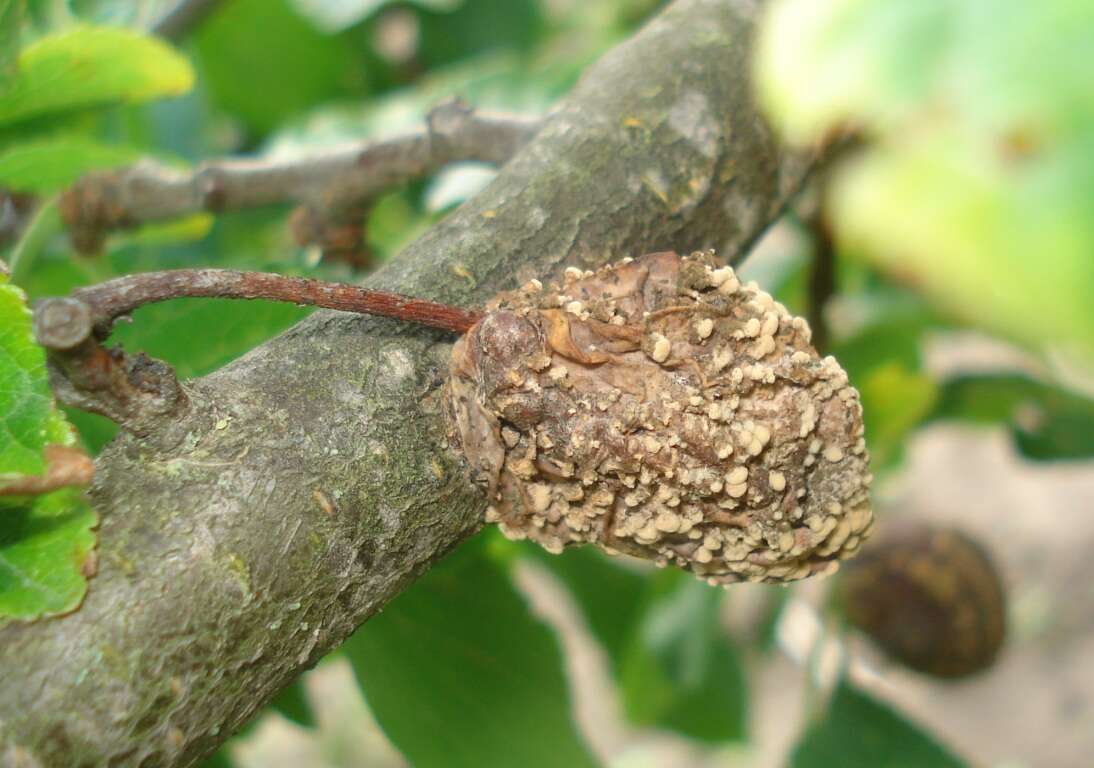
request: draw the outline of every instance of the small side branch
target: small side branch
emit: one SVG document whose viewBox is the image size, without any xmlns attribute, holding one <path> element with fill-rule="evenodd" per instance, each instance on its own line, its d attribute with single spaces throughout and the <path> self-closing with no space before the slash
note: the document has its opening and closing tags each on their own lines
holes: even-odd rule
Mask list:
<svg viewBox="0 0 1094 768">
<path fill-rule="evenodd" d="M 363 204 L 391 188 L 432 173 L 453 162 L 477 161 L 501 166 L 540 129 L 541 119 L 480 111 L 454 99 L 433 108 L 422 128 L 387 139 L 353 144 L 313 155 L 284 160 L 263 158 L 208 161 L 189 171 L 178 171 L 147 160 L 130 167 L 85 175 L 60 196 L 60 209 L 75 248 L 85 254 L 99 251 L 107 232 L 180 217 L 202 211 L 216 212 L 285 203 L 300 204 L 311 221 L 329 221 L 343 227 L 348 214 L 363 219 Z M 323 243 L 325 232 L 303 227 L 311 242 Z"/>
<path fill-rule="evenodd" d="M 820 199 L 813 214 L 806 221 L 812 236 L 813 255 L 808 278 L 808 301 L 807 318 L 812 330 L 812 342 L 819 351 L 826 352 L 829 340 L 829 330 L 825 310 L 836 289 L 836 249 L 828 207 L 825 200 L 826 189 L 822 183 L 820 191 Z"/>
<path fill-rule="evenodd" d="M 77 448 L 59 445 L 49 445 L 44 448 L 45 470 L 42 475 L 32 476 L 22 476 L 15 479 L 7 480 L 0 478 L 0 496 L 19 496 L 44 494 L 63 487 L 87 485 L 91 481 L 94 471 L 94 465 L 91 459 Z"/>
<path fill-rule="evenodd" d="M 102 345 L 116 320 L 147 304 L 183 297 L 265 299 L 393 318 L 463 334 L 481 317 L 478 312 L 421 299 L 344 284 L 266 273 L 208 269 L 152 272 L 128 276 L 73 291 L 69 297 L 45 299 L 37 303 L 34 310 L 35 339 L 49 352 L 51 384 L 59 398 L 69 405 L 105 415 L 133 432 L 144 432 L 149 424 L 186 406 L 186 398 L 170 366 L 141 354 L 131 357 Z"/>
<path fill-rule="evenodd" d="M 73 291 L 70 299 L 60 301 L 76 300 L 90 308 L 90 331 L 103 338 L 108 332 L 113 321 L 147 304 L 183 297 L 250 299 L 265 299 L 394 318 L 458 333 L 465 333 L 477 320 L 481 313 L 430 301 L 382 291 L 370 290 L 353 285 L 267 273 L 212 269 L 180 269 L 131 275 Z"/>
</svg>

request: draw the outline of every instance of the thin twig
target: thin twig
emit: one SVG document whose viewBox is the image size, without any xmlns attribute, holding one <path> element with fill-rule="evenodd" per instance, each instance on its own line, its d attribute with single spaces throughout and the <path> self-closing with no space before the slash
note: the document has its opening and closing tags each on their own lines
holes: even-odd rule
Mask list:
<svg viewBox="0 0 1094 768">
<path fill-rule="evenodd" d="M 75 248 L 84 253 L 98 252 L 107 232 L 180 217 L 200 211 L 216 212 L 284 203 L 298 203 L 322 214 L 321 219 L 338 221 L 338 212 L 361 208 L 361 203 L 410 180 L 426 176 L 453 162 L 474 161 L 502 165 L 537 132 L 542 122 L 537 118 L 479 111 L 455 100 L 443 103 L 430 112 L 423 127 L 391 138 L 357 143 L 311 155 L 283 160 L 266 158 L 207 161 L 190 171 L 179 171 L 147 160 L 126 168 L 87 174 L 61 195 L 60 208 Z"/>
<path fill-rule="evenodd" d="M 459 333 L 465 333 L 480 317 L 478 312 L 387 292 L 366 289 L 353 285 L 267 273 L 212 269 L 183 269 L 138 274 L 119 278 L 72 291 L 71 297 L 91 307 L 91 321 L 97 334 L 104 334 L 115 319 L 128 314 L 141 306 L 174 298 L 193 297 L 247 299 L 266 299 L 394 318 Z"/>
<path fill-rule="evenodd" d="M 38 495 L 69 486 L 87 485 L 92 479 L 94 468 L 92 460 L 80 450 L 69 446 L 47 445 L 43 452 L 46 464 L 45 470 L 42 475 L 32 476 L 23 476 L 8 480 L 0 477 L 0 496 Z"/>
<path fill-rule="evenodd" d="M 133 432 L 142 432 L 162 416 L 178 412 L 187 402 L 170 366 L 142 355 L 130 356 L 101 345 L 116 320 L 147 304 L 183 297 L 266 299 L 393 318 L 463 334 L 481 317 L 479 312 L 382 291 L 370 290 L 351 285 L 266 273 L 208 269 L 145 272 L 74 290 L 69 297 L 45 299 L 34 305 L 34 330 L 37 341 L 48 351 L 52 386 L 59 399 L 69 405 L 105 415 Z"/>
<path fill-rule="evenodd" d="M 825 312 L 828 302 L 836 290 L 836 277 L 835 272 L 836 250 L 830 217 L 830 211 L 826 201 L 825 186 L 822 182 L 816 209 L 806 222 L 812 234 L 813 255 L 808 278 L 808 295 L 807 318 L 812 331 L 812 342 L 816 349 L 822 353 L 826 351 L 829 338 L 829 330 Z"/>
</svg>

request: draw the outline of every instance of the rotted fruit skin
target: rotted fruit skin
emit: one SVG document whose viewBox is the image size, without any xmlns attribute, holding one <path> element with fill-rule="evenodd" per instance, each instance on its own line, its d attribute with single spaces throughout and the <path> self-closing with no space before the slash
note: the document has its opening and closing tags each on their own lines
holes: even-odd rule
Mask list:
<svg viewBox="0 0 1094 768">
<path fill-rule="evenodd" d="M 533 540 L 554 553 L 579 542 L 687 569 L 714 584 L 753 581 L 784 582 L 836 569 L 838 560 L 855 553 L 873 521 L 868 498 L 869 474 L 858 395 L 833 357 L 821 358 L 809 343 L 809 326 L 753 284 L 741 285 L 731 267 L 719 265 L 711 251 L 686 257 L 666 252 L 630 259 L 592 273 L 569 268 L 562 284 L 545 288 L 537 280 L 491 301 L 483 318 L 454 346 L 446 398 L 451 440 L 490 499 L 487 515 L 509 538 Z"/>
<path fill-rule="evenodd" d="M 980 672 L 993 664 L 1003 644 L 1006 632 L 1006 600 L 1001 578 L 986 551 L 970 537 L 955 529 L 908 523 L 876 539 L 841 575 L 836 593 L 847 620 L 867 634 L 890 655 L 912 669 L 938 678 L 960 678 Z"/>
</svg>

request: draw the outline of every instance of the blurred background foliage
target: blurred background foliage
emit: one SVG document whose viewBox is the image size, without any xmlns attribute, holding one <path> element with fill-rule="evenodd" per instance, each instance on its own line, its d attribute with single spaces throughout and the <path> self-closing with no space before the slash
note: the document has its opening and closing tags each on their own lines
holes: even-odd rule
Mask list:
<svg viewBox="0 0 1094 768">
<path fill-rule="evenodd" d="M 1023 458 L 1040 462 L 1089 459 L 1094 452 L 1094 409 L 1089 362 L 1094 342 L 1094 223 L 1089 202 L 1094 199 L 1094 4 L 1077 0 L 1011 4 L 1003 14 L 993 0 L 776 0 L 758 41 L 756 91 L 787 140 L 811 144 L 839 134 L 853 138 L 742 268 L 795 312 L 809 316 L 862 394 L 868 441 L 880 481 L 899 473 L 906 444 L 914 432 L 941 420 L 1006 428 Z M 0 0 L 0 245 L 13 282 L 34 299 L 132 272 L 188 266 L 232 267 L 353 281 L 359 272 L 294 243 L 286 228 L 287 207 L 208 214 L 111 235 L 97 256 L 74 254 L 52 197 L 83 173 L 151 157 L 179 168 L 224 155 L 290 156 L 419 124 L 429 107 L 454 94 L 476 105 L 540 114 L 567 91 L 590 61 L 632 32 L 662 4 L 655 0 L 224 0 L 181 39 L 167 43 L 145 33 L 172 3 L 111 0 Z M 793 590 L 765 587 L 749 631 L 727 629 L 725 615 L 734 595 L 673 572 L 647 570 L 585 550 L 552 557 L 484 532 L 423 577 L 323 663 L 351 666 L 361 694 L 390 744 L 367 756 L 347 754 L 313 715 L 316 687 L 297 682 L 209 763 L 230 766 L 273 721 L 327 734 L 326 762 L 346 766 L 403 759 L 416 766 L 654 764 L 597 753 L 574 714 L 572 661 L 555 622 L 530 607 L 527 576 L 553 585 L 597 646 L 627 727 L 673 733 L 727 761 L 750 755 L 754 663 L 780 649 L 778 627 Z M 824 676 L 808 656 L 800 673 L 810 679 L 809 722 L 787 759 L 794 766 L 949 766 L 965 764 L 918 726 L 840 674 Z M 309 310 L 285 305 L 186 299 L 143 308 L 114 332 L 113 341 L 170 362 L 184 378 L 212 371 L 300 319 Z M 460 165 L 382 196 L 365 213 L 365 239 L 378 264 L 487 182 L 492 171 Z M 1022 354 L 1022 365 L 945 375 L 924 361 L 932 341 L 973 329 L 1004 341 Z M 105 419 L 70 411 L 84 446 L 96 453 L 115 431 Z M 846 630 L 835 608 L 820 618 L 837 637 Z"/>
</svg>

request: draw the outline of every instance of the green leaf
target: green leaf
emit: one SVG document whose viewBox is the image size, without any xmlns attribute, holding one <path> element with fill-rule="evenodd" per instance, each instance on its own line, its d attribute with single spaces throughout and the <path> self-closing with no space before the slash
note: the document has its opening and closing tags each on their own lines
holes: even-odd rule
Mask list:
<svg viewBox="0 0 1094 768">
<path fill-rule="evenodd" d="M 16 69 L 16 59 L 19 47 L 25 13 L 25 0 L 0 0 L 0 94 L 6 89 Z"/>
<path fill-rule="evenodd" d="M 420 14 L 420 30 L 419 57 L 430 67 L 451 63 L 493 49 L 529 50 L 538 40 L 543 22 L 540 3 L 535 0 L 465 0 L 458 7 L 451 11 L 423 10 Z M 490 19 L 488 24 L 483 23 L 483 19 Z"/>
<path fill-rule="evenodd" d="M 513 587 L 506 569 L 489 559 L 480 539 L 466 543 L 365 624 L 344 645 L 366 699 L 387 735 L 416 768 L 478 768 L 489 765 L 565 768 L 596 765 L 577 732 L 572 718 L 559 648 L 553 633 L 530 613 L 522 596 Z"/>
<path fill-rule="evenodd" d="M 892 275 L 911 284 L 955 317 L 1031 344 L 1061 342 L 1094 348 L 1094 315 L 1087 309 L 1094 290 L 1094 219 L 1088 213 L 1094 187 L 1094 100 L 1090 99 L 1090 28 L 1094 23 L 1094 5 L 1086 0 L 1055 0 L 1019 4 L 1002 14 L 994 0 L 893 0 L 884 4 L 862 0 L 783 0 L 776 5 L 763 32 L 757 71 L 761 94 L 780 127 L 795 141 L 815 142 L 846 123 L 855 126 L 865 139 L 865 150 L 835 169 L 831 189 L 832 208 L 841 243 L 861 250 Z"/>
<path fill-rule="evenodd" d="M 620 690 L 626 715 L 635 723 L 674 730 L 686 736 L 708 742 L 736 741 L 744 737 L 747 702 L 743 669 L 736 650 L 718 624 L 718 610 L 725 593 L 686 574 L 670 571 L 643 573 L 620 564 L 590 548 L 568 549 L 558 556 L 541 555 L 541 560 L 566 584 L 583 611 L 588 626 L 605 648 Z"/>
<path fill-rule="evenodd" d="M 310 705 L 302 678 L 298 678 L 282 690 L 269 704 L 272 708 L 291 721 L 301 726 L 310 728 L 315 726 L 316 722 Z"/>
<path fill-rule="evenodd" d="M 878 301 L 884 307 L 873 319 L 848 338 L 842 339 L 833 345 L 831 351 L 848 373 L 851 382 L 860 392 L 867 442 L 871 455 L 871 462 L 875 472 L 891 466 L 900 456 L 903 441 L 907 434 L 928 417 L 937 397 L 937 383 L 921 369 L 920 346 L 923 334 L 933 323 L 932 318 L 918 304 L 904 305 L 899 297 L 881 292 Z"/>
<path fill-rule="evenodd" d="M 0 125 L 47 114 L 114 103 L 134 103 L 185 93 L 193 84 L 193 74 L 186 60 L 163 42 L 130 29 L 85 26 L 43 38 L 22 50 L 18 57 L 18 72 L 8 88 L 0 93 Z"/>
<path fill-rule="evenodd" d="M 635 723 L 669 728 L 692 738 L 707 742 L 742 740 L 745 734 L 746 688 L 742 666 L 735 649 L 719 625 L 718 614 L 725 590 L 704 584 L 688 574 L 664 571 L 656 579 L 661 594 L 654 597 L 644 615 L 636 637 L 623 658 L 620 670 L 620 681 L 626 714 Z"/>
<path fill-rule="evenodd" d="M 7 475 L 40 475 L 46 467 L 42 452 L 47 444 L 70 445 L 72 441 L 71 431 L 55 407 L 47 382 L 44 352 L 33 340 L 30 312 L 26 306 L 25 296 L 20 289 L 7 283 L 7 278 L 0 273 L 0 477 Z"/>
<path fill-rule="evenodd" d="M 87 589 L 83 571 L 95 542 L 95 515 L 75 489 L 63 489 L 35 497 L 0 497 L 0 623 L 9 618 L 28 620 L 69 611 L 77 607 Z M 7 283 L 7 278 L 0 274 L 0 480 L 43 474 L 47 466 L 42 452 L 48 445 L 72 445 L 74 434 L 54 405 L 46 379 L 44 351 L 33 342 L 30 316 L 22 291 Z"/>
<path fill-rule="evenodd" d="M 69 185 L 86 172 L 127 165 L 139 159 L 145 154 L 135 148 L 103 144 L 84 136 L 59 136 L 28 141 L 6 147 L 0 154 L 0 185 L 14 191 L 46 194 L 58 191 Z"/>
<path fill-rule="evenodd" d="M 365 73 L 352 65 L 351 51 L 343 38 L 324 36 L 282 0 L 235 0 L 225 4 L 201 26 L 193 37 L 198 68 L 214 103 L 242 121 L 249 131 L 262 135 L 276 128 L 286 119 L 322 102 L 343 94 L 347 81 L 363 78 Z"/>
<path fill-rule="evenodd" d="M 231 755 L 231 751 L 228 743 L 220 748 L 200 764 L 200 768 L 232 768 L 234 765 Z"/>
<path fill-rule="evenodd" d="M 84 571 L 97 539 L 92 530 L 96 523 L 95 515 L 76 489 L 62 489 L 47 494 L 23 500 L 22 504 L 13 508 L 0 507 L 0 623 L 9 618 L 28 620 L 69 612 L 80 604 L 87 588 Z"/>
<path fill-rule="evenodd" d="M 903 439 L 909 432 L 928 417 L 937 397 L 937 383 L 926 374 L 909 369 L 896 362 L 890 362 L 875 368 L 856 382 L 861 398 L 864 422 L 867 426 L 866 438 L 875 468 L 885 467 L 898 457 Z"/>
<path fill-rule="evenodd" d="M 941 395 L 931 417 L 937 419 L 954 419 L 983 424 L 1003 424 L 1009 426 L 1017 448 L 1026 457 L 1038 460 L 1083 459 L 1094 456 L 1094 400 L 1019 374 L 963 375 L 944 381 L 941 387 Z"/>
<path fill-rule="evenodd" d="M 904 719 L 888 706 L 843 682 L 834 692 L 823 718 L 806 732 L 794 750 L 790 762 L 791 768 L 903 768 L 962 768 L 966 764 L 951 754 L 915 725 Z"/>
</svg>

